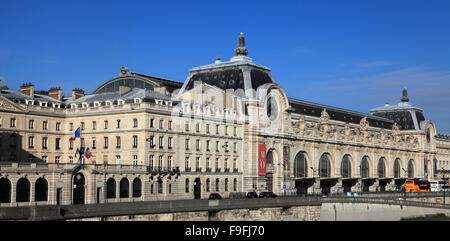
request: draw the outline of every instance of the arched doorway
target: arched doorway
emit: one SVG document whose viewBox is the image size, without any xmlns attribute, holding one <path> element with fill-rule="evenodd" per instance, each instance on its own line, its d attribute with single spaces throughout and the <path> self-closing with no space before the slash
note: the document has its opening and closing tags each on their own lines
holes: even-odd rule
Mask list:
<svg viewBox="0 0 450 241">
<path fill-rule="evenodd" d="M 121 179 L 120 184 L 120 198 L 129 198 L 129 183 L 128 179 L 124 177 L 124 178 Z"/>
<path fill-rule="evenodd" d="M 11 201 L 11 182 L 6 178 L 0 178 L 0 203 L 10 203 Z"/>
<path fill-rule="evenodd" d="M 201 182 L 200 178 L 196 178 L 194 181 L 194 199 L 201 199 Z"/>
<path fill-rule="evenodd" d="M 273 174 L 274 166 L 273 151 L 272 149 L 268 151 L 266 157 L 266 168 L 267 166 L 266 182 L 267 189 L 269 192 L 273 192 Z"/>
<path fill-rule="evenodd" d="M 16 192 L 16 202 L 29 202 L 30 200 L 30 182 L 25 178 L 20 178 L 17 183 Z"/>
<path fill-rule="evenodd" d="M 386 161 L 384 157 L 381 157 L 379 160 L 378 165 L 378 169 L 379 187 L 379 191 L 384 191 L 386 190 L 386 186 L 388 182 L 388 181 L 386 178 Z"/>
<path fill-rule="evenodd" d="M 306 153 L 301 151 L 300 150 L 295 157 L 294 162 L 294 166 L 295 186 L 297 191 L 297 195 L 302 195 L 307 193 L 308 188 L 312 185 L 312 181 L 309 179 L 307 179 L 308 175 L 308 166 L 307 162 Z"/>
<path fill-rule="evenodd" d="M 109 178 L 107 181 L 107 189 L 106 198 L 108 199 L 112 199 L 116 198 L 116 180 L 115 182 L 114 178 Z"/>
<path fill-rule="evenodd" d="M 36 180 L 35 187 L 35 201 L 47 201 L 48 199 L 48 184 L 46 180 L 46 179 L 41 177 Z"/>
<path fill-rule="evenodd" d="M 142 186 L 141 181 L 137 176 L 133 181 L 133 197 L 141 197 L 141 190 Z"/>
<path fill-rule="evenodd" d="M 369 187 L 371 186 L 371 182 L 368 179 L 370 175 L 370 167 L 369 160 L 368 156 L 364 156 L 361 161 L 361 167 L 360 165 L 361 171 L 360 169 L 362 181 L 362 191 L 365 192 L 369 192 Z"/>
<path fill-rule="evenodd" d="M 330 157 L 328 153 L 324 153 L 320 158 L 319 163 L 319 169 L 320 185 L 322 193 L 322 194 L 329 195 L 331 191 L 332 184 L 332 180 L 330 179 L 331 175 L 331 164 Z"/>
<path fill-rule="evenodd" d="M 85 178 L 83 174 L 81 173 L 76 173 L 74 176 L 74 181 L 73 179 L 74 184 L 73 193 L 73 204 L 84 204 L 85 202 Z"/>
<path fill-rule="evenodd" d="M 353 185 L 354 185 L 356 181 L 352 177 L 352 170 L 351 157 L 349 154 L 345 154 L 342 159 L 341 164 L 341 171 L 342 183 L 343 191 L 344 193 L 351 192 L 351 189 Z"/>
</svg>

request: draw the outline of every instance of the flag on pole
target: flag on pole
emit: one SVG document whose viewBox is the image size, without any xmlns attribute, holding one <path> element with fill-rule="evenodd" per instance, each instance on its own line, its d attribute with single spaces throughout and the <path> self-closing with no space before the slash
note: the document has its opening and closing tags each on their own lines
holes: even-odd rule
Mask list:
<svg viewBox="0 0 450 241">
<path fill-rule="evenodd" d="M 85 162 L 85 158 L 82 156 L 80 156 L 80 164 L 83 164 L 84 166 Z"/>
<path fill-rule="evenodd" d="M 84 156 L 88 158 L 88 159 L 92 157 L 92 153 L 91 153 L 89 148 L 87 148 L 84 155 L 86 155 Z"/>
<path fill-rule="evenodd" d="M 80 137 L 80 127 L 78 127 L 69 140 L 71 141 L 75 141 L 77 137 Z"/>
</svg>

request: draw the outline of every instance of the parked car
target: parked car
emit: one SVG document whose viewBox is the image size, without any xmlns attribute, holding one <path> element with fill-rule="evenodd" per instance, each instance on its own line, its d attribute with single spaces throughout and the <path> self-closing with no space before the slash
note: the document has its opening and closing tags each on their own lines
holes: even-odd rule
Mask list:
<svg viewBox="0 0 450 241">
<path fill-rule="evenodd" d="M 256 192 L 248 192 L 247 194 L 247 198 L 258 198 L 258 196 Z"/>
<path fill-rule="evenodd" d="M 218 193 L 211 193 L 209 197 L 210 200 L 222 199 L 221 195 Z"/>
<path fill-rule="evenodd" d="M 259 195 L 260 198 L 266 198 L 277 197 L 277 195 L 275 193 L 271 192 L 261 192 Z"/>
</svg>

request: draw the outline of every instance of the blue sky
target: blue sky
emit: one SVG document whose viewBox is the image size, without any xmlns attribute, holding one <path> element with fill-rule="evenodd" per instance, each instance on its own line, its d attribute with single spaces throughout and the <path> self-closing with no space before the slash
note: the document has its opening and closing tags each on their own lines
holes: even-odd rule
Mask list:
<svg viewBox="0 0 450 241">
<path fill-rule="evenodd" d="M 65 95 L 69 95 L 73 88 L 80 87 L 89 93 L 101 84 L 118 74 L 121 66 L 127 66 L 131 71 L 184 82 L 190 68 L 212 63 L 219 53 L 224 61 L 231 59 L 240 32 L 244 32 L 249 55 L 255 63 L 270 67 L 276 82 L 292 97 L 367 113 L 372 108 L 384 105 L 387 100 L 390 104 L 399 103 L 403 87 L 407 88 L 411 103 L 423 109 L 427 118 L 435 121 L 439 132 L 450 133 L 450 1 L 386 1 L 382 0 L 350 1 L 184 1 L 44 1 L 2 0 L 0 11 L 0 76 L 2 83 L 13 89 L 19 89 L 22 83 L 33 82 L 36 88 L 45 90 L 57 86 L 62 87 Z"/>
</svg>

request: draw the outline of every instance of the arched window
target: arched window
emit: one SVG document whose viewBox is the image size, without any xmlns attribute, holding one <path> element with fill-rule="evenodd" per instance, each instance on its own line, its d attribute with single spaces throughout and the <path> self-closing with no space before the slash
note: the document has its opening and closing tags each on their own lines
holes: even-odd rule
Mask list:
<svg viewBox="0 0 450 241">
<path fill-rule="evenodd" d="M 324 153 L 321 157 L 319 161 L 319 176 L 322 177 L 331 177 L 331 165 L 329 155 L 330 154 Z"/>
<path fill-rule="evenodd" d="M 107 199 L 111 199 L 116 198 L 116 182 L 113 178 L 109 178 L 107 181 L 107 192 L 106 196 Z"/>
<path fill-rule="evenodd" d="M 369 160 L 368 156 L 364 156 L 362 159 L 361 164 L 361 178 L 368 178 L 369 176 L 370 171 Z"/>
<path fill-rule="evenodd" d="M 46 179 L 41 177 L 36 180 L 35 187 L 35 201 L 48 201 L 48 184 L 46 180 Z"/>
<path fill-rule="evenodd" d="M 378 177 L 381 178 L 387 177 L 386 176 L 386 172 L 385 159 L 386 158 L 382 157 L 379 159 L 378 166 Z"/>
<path fill-rule="evenodd" d="M 343 156 L 341 164 L 341 174 L 342 178 L 348 178 L 352 176 L 351 169 L 351 165 L 350 158 L 351 158 L 349 154 L 347 154 Z"/>
<path fill-rule="evenodd" d="M 30 182 L 25 178 L 20 178 L 17 183 L 16 192 L 16 202 L 29 202 L 30 200 Z"/>
<path fill-rule="evenodd" d="M 188 193 L 189 193 L 189 187 L 190 183 L 189 179 L 186 179 L 185 182 L 185 192 Z"/>
<path fill-rule="evenodd" d="M 0 203 L 10 203 L 11 201 L 11 182 L 6 178 L 0 178 Z"/>
<path fill-rule="evenodd" d="M 307 177 L 307 173 L 308 169 L 307 161 L 305 152 L 298 152 L 296 156 L 294 162 L 294 176 L 297 178 Z"/>
<path fill-rule="evenodd" d="M 140 179 L 136 177 L 133 181 L 133 197 L 141 197 L 141 190 L 142 186 L 141 181 Z"/>
<path fill-rule="evenodd" d="M 408 178 L 414 178 L 414 160 L 412 159 L 410 159 L 408 163 L 408 171 L 407 169 L 408 174 Z"/>
<path fill-rule="evenodd" d="M 121 179 L 120 184 L 120 198 L 128 198 L 129 196 L 129 183 L 128 179 L 124 177 L 124 178 Z"/>
<path fill-rule="evenodd" d="M 399 178 L 401 176 L 400 169 L 401 171 L 400 167 L 401 168 L 400 164 L 400 160 L 398 157 L 396 160 L 395 158 L 394 165 L 394 176 L 395 178 Z"/>
</svg>

